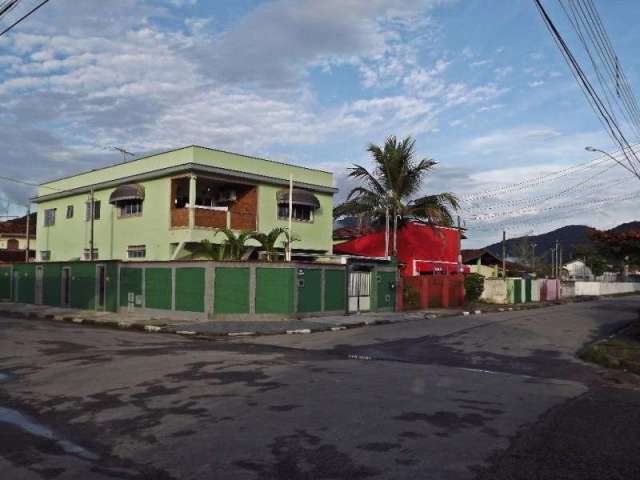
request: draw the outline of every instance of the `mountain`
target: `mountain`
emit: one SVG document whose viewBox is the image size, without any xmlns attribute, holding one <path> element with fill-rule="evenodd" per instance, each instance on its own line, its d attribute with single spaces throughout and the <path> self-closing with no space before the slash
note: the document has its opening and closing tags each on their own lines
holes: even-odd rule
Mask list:
<svg viewBox="0 0 640 480">
<path fill-rule="evenodd" d="M 522 247 L 523 242 L 536 245 L 535 250 L 536 257 L 550 258 L 550 251 L 555 245 L 556 241 L 560 243 L 563 253 L 564 260 L 571 258 L 572 248 L 575 245 L 594 245 L 587 233 L 592 228 L 584 225 L 568 225 L 543 234 L 525 237 L 507 238 L 506 245 L 507 257 L 518 257 Z M 621 233 L 631 230 L 635 230 L 640 231 L 640 220 L 621 224 L 609 230 L 611 233 Z M 502 242 L 499 242 L 486 246 L 485 249 L 500 257 L 502 256 Z"/>
</svg>

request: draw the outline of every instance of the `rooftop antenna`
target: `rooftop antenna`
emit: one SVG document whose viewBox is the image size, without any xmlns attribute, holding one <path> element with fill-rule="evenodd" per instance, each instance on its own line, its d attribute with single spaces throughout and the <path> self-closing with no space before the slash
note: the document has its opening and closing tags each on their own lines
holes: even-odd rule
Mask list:
<svg viewBox="0 0 640 480">
<path fill-rule="evenodd" d="M 131 156 L 132 157 L 136 156 L 134 153 L 130 152 L 125 149 L 121 147 L 114 146 L 110 146 L 109 149 L 120 152 L 122 154 L 123 158 L 123 162 L 124 164 L 127 160 L 127 156 Z"/>
</svg>

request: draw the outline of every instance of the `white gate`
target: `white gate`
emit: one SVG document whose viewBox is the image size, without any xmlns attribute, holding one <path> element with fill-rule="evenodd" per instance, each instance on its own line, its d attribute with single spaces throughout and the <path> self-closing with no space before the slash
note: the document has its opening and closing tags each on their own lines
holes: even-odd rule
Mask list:
<svg viewBox="0 0 640 480">
<path fill-rule="evenodd" d="M 349 273 L 349 288 L 348 292 L 349 312 L 360 312 L 369 311 L 371 307 L 371 273 L 362 271 L 354 271 Z"/>
</svg>

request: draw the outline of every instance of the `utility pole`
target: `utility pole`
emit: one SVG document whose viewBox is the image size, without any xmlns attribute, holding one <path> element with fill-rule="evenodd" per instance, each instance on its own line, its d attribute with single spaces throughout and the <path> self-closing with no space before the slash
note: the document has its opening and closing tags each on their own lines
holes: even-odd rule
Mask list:
<svg viewBox="0 0 640 480">
<path fill-rule="evenodd" d="M 30 208 L 30 202 L 29 202 L 27 207 L 26 228 L 26 243 L 25 262 L 29 263 L 30 259 L 30 254 L 29 256 L 30 250 L 30 217 L 31 213 Z"/>
<path fill-rule="evenodd" d="M 502 249 L 502 262 L 503 278 L 506 278 L 506 230 L 503 230 Z"/>
<path fill-rule="evenodd" d="M 531 244 L 532 250 L 532 271 L 535 273 L 536 262 L 535 251 L 537 244 L 533 243 Z"/>
<path fill-rule="evenodd" d="M 286 256 L 286 261 L 291 262 L 292 260 L 292 221 L 293 199 L 293 174 L 289 174 L 289 187 L 288 210 L 288 236 L 289 234 Z"/>
<path fill-rule="evenodd" d="M 389 192 L 386 192 L 385 211 L 385 251 L 384 249 L 385 258 L 389 259 L 389 237 L 390 223 L 389 210 L 389 206 L 388 202 Z"/>
<path fill-rule="evenodd" d="M 554 248 L 551 248 L 550 251 L 551 272 L 551 278 L 554 278 L 555 276 L 554 270 L 555 268 L 555 257 Z"/>
<path fill-rule="evenodd" d="M 562 246 L 560 246 L 559 249 L 559 278 L 562 279 L 563 261 L 563 253 Z"/>
<path fill-rule="evenodd" d="M 397 219 L 398 221 L 397 214 L 397 205 L 395 197 L 393 190 L 391 193 L 394 198 L 393 211 L 394 218 L 393 219 L 393 255 L 397 257 Z"/>
<path fill-rule="evenodd" d="M 462 265 L 461 244 L 461 238 L 462 234 L 461 227 L 461 220 L 459 215 L 457 216 L 458 238 L 458 246 L 457 267 L 457 273 L 462 273 L 463 270 Z"/>
<path fill-rule="evenodd" d="M 94 190 L 95 189 L 91 188 L 90 193 L 90 203 L 89 207 L 90 213 L 90 252 L 89 259 L 94 261 L 94 230 L 95 208 Z"/>
<path fill-rule="evenodd" d="M 553 278 L 558 278 L 559 276 L 559 272 L 560 268 L 559 263 L 559 242 L 557 239 L 555 245 L 555 277 Z"/>
</svg>

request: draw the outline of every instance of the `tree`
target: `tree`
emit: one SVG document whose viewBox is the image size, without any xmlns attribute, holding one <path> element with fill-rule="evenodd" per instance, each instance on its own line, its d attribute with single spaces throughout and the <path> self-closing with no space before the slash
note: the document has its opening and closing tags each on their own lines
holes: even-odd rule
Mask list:
<svg viewBox="0 0 640 480">
<path fill-rule="evenodd" d="M 351 169 L 349 176 L 361 181 L 363 185 L 355 188 L 349 194 L 346 201 L 334 209 L 334 217 L 349 215 L 361 217 L 366 216 L 374 227 L 383 227 L 388 217 L 393 223 L 393 253 L 397 253 L 397 225 L 412 220 L 433 224 L 449 226 L 453 224 L 453 212 L 459 208 L 458 200 L 453 194 L 448 192 L 424 196 L 417 196 L 421 190 L 425 176 L 439 163 L 432 159 L 416 160 L 415 147 L 415 140 L 410 136 L 400 141 L 394 136 L 389 136 L 382 147 L 371 143 L 367 149 L 373 160 L 374 168 L 371 172 L 363 166 L 355 164 Z"/>
<path fill-rule="evenodd" d="M 222 244 L 225 250 L 225 259 L 234 260 L 242 260 L 247 250 L 246 243 L 252 236 L 256 232 L 248 231 L 241 231 L 237 234 L 232 230 L 227 228 L 223 228 L 216 231 L 216 235 L 221 232 L 226 237 Z"/>
<path fill-rule="evenodd" d="M 204 258 L 216 261 L 220 261 L 225 259 L 226 249 L 226 245 L 222 244 L 215 244 L 211 242 L 207 239 L 204 239 L 192 248 L 191 255 L 195 258 Z"/>
<path fill-rule="evenodd" d="M 253 232 L 250 237 L 260 243 L 261 247 L 265 252 L 267 261 L 274 261 L 276 250 L 276 245 L 281 236 L 285 236 L 284 243 L 285 249 L 288 244 L 290 238 L 288 229 L 283 227 L 277 227 L 272 229 L 269 233 Z M 299 238 L 295 235 L 291 235 L 291 242 L 299 240 Z"/>
</svg>

